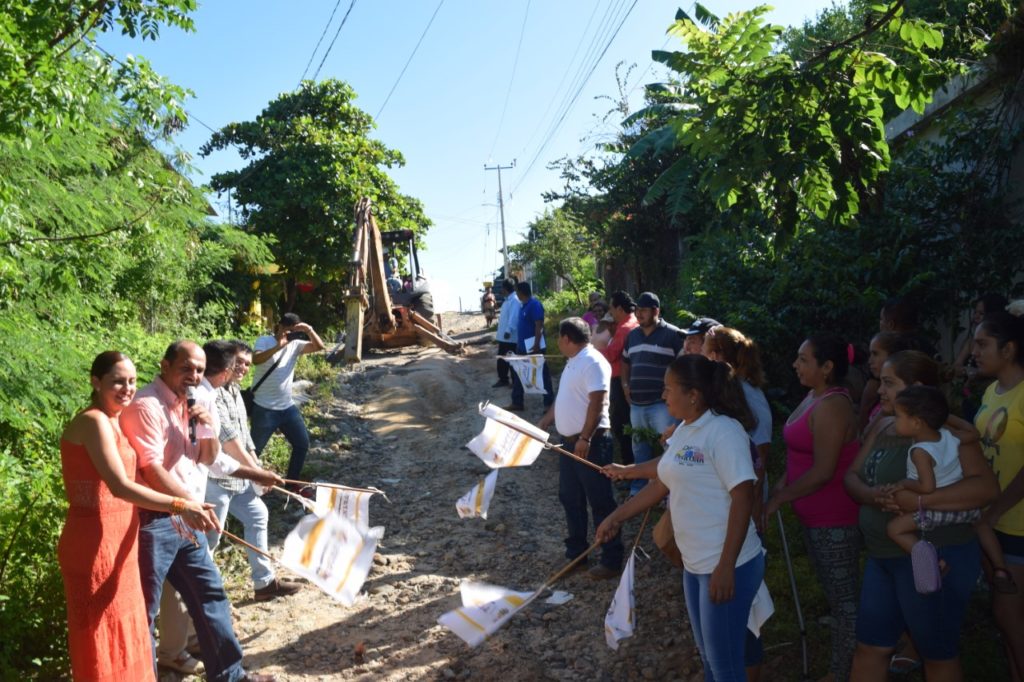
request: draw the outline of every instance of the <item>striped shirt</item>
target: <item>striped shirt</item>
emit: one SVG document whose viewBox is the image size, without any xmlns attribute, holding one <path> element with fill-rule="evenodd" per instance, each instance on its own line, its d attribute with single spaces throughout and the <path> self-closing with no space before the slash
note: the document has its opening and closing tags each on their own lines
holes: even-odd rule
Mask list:
<svg viewBox="0 0 1024 682">
<path fill-rule="evenodd" d="M 622 362 L 629 364 L 630 368 L 629 387 L 631 404 L 650 405 L 661 401 L 664 384 L 664 375 L 668 366 L 682 349 L 684 336 L 678 328 L 659 319 L 653 331 L 647 335 L 640 326 L 628 333 L 622 355 Z"/>
<path fill-rule="evenodd" d="M 242 441 L 243 448 L 248 452 L 255 452 L 255 447 L 250 434 L 245 406 L 237 383 L 233 382 L 215 389 L 217 412 L 219 423 L 218 439 L 222 445 L 226 442 L 237 438 Z M 222 477 L 211 474 L 210 478 L 214 480 L 225 489 L 234 492 L 242 492 L 248 484 L 247 480 L 230 477 Z"/>
</svg>

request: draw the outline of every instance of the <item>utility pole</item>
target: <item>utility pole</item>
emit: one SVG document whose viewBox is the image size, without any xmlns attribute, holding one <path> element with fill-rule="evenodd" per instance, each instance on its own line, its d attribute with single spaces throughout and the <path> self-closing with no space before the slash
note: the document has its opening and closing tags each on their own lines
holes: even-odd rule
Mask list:
<svg viewBox="0 0 1024 682">
<path fill-rule="evenodd" d="M 514 158 L 511 165 L 503 166 L 499 164 L 490 168 L 485 164 L 485 171 L 497 170 L 498 174 L 499 193 L 498 196 L 501 227 L 504 276 L 507 280 L 511 275 L 509 268 L 509 261 L 508 257 L 504 214 L 503 207 L 503 197 L 501 177 L 501 171 L 514 168 L 516 163 Z"/>
</svg>

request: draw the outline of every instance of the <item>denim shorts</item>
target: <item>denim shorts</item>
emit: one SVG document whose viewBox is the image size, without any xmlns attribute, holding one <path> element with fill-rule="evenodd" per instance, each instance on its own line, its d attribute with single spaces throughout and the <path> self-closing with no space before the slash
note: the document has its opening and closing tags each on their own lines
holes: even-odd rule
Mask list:
<svg viewBox="0 0 1024 682">
<path fill-rule="evenodd" d="M 970 595 L 981 571 L 981 554 L 977 539 L 967 543 L 938 547 L 938 556 L 949 565 L 949 570 L 942 580 L 942 589 L 925 596 L 916 592 L 910 556 L 880 558 L 868 557 L 865 566 L 856 626 L 857 642 L 867 645 L 884 648 L 895 648 L 902 632 L 908 630 L 922 657 L 933 662 L 958 658 L 961 633 Z"/>
<path fill-rule="evenodd" d="M 1006 563 L 1010 565 L 1024 565 L 1024 537 L 1012 535 L 997 530 L 995 533 L 1003 552 Z"/>
</svg>

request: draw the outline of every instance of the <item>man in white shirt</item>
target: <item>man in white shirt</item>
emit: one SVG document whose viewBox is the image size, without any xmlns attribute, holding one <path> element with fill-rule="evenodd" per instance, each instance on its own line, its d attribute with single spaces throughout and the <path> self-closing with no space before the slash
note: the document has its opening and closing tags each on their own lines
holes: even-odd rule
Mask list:
<svg viewBox="0 0 1024 682">
<path fill-rule="evenodd" d="M 505 355 L 516 350 L 518 335 L 518 321 L 521 304 L 515 293 L 515 285 L 511 279 L 505 279 L 502 283 L 504 298 L 500 311 L 499 321 L 496 333 L 496 339 L 498 343 L 498 353 L 497 368 L 498 380 L 491 388 L 511 386 L 509 364 L 500 358 Z"/>
<path fill-rule="evenodd" d="M 569 359 L 561 376 L 555 401 L 537 425 L 545 429 L 554 424 L 566 447 L 579 457 L 603 467 L 613 461 L 613 442 L 609 429 L 609 395 L 611 368 L 604 356 L 590 345 L 590 327 L 582 318 L 574 317 L 561 321 L 559 328 L 558 349 Z M 589 548 L 587 508 L 589 504 L 595 530 L 616 507 L 611 481 L 601 472 L 563 455 L 560 459 L 559 484 L 559 499 L 565 509 L 568 533 L 566 540 L 566 557 L 574 559 Z M 623 548 L 620 535 L 603 545 L 600 561 L 587 572 L 592 579 L 608 579 L 620 574 L 623 558 Z"/>
<path fill-rule="evenodd" d="M 292 449 L 285 479 L 299 479 L 309 445 L 309 437 L 301 412 L 292 397 L 291 389 L 295 367 L 299 356 L 324 349 L 323 342 L 310 325 L 303 323 L 295 313 L 286 313 L 275 327 L 274 334 L 261 336 L 255 341 L 252 359 L 255 367 L 253 376 L 254 402 L 252 414 L 252 438 L 259 457 L 274 432 L 280 430 Z"/>
</svg>

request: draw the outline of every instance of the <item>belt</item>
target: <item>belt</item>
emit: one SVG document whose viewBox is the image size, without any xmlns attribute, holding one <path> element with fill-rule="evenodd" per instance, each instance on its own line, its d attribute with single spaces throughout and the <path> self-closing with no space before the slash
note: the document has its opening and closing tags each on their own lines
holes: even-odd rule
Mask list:
<svg viewBox="0 0 1024 682">
<path fill-rule="evenodd" d="M 608 429 L 604 427 L 599 428 L 595 429 L 590 438 L 591 441 L 600 437 L 604 435 L 604 434 Z M 576 442 L 581 437 L 582 433 L 578 433 L 571 436 L 564 436 L 563 439 L 565 443 Z"/>
</svg>

